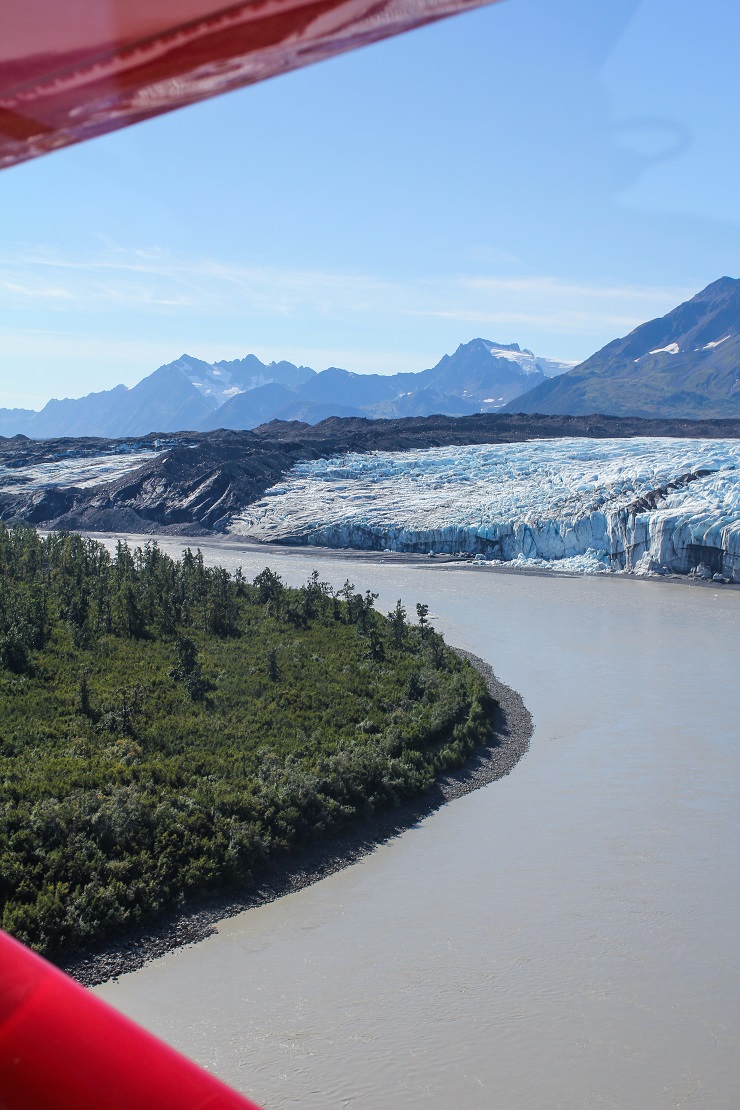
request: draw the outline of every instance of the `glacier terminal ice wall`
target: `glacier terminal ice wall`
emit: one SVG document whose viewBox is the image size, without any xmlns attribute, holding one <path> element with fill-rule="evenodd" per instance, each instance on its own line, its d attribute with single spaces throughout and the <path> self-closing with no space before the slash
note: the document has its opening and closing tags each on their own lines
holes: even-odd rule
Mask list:
<svg viewBox="0 0 740 1110">
<path fill-rule="evenodd" d="M 410 552 L 478 552 L 490 559 L 572 570 L 690 573 L 698 567 L 740 582 L 740 440 L 638 439 L 595 440 L 580 438 L 346 455 L 297 464 L 285 479 L 232 521 L 231 531 L 260 541 Z"/>
</svg>

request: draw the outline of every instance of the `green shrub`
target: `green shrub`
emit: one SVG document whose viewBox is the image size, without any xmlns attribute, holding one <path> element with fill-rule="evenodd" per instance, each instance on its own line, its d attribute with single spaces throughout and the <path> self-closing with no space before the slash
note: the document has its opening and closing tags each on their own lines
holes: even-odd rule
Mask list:
<svg viewBox="0 0 740 1110">
<path fill-rule="evenodd" d="M 428 788 L 437 772 L 460 763 L 489 735 L 490 703 L 483 679 L 427 625 L 408 627 L 401 603 L 387 619 L 374 611 L 374 594 L 357 594 L 349 581 L 337 595 L 314 573 L 302 589 L 290 589 L 268 568 L 250 584 L 240 575 L 205 566 L 200 551 L 172 561 L 153 542 L 133 551 L 121 543 L 112 558 L 102 545 L 72 534 L 54 533 L 42 539 L 33 529 L 0 527 L 0 916 L 5 929 L 47 954 L 90 943 L 178 905 L 202 890 L 250 880 L 268 870 L 272 862 L 314 839 Z"/>
</svg>

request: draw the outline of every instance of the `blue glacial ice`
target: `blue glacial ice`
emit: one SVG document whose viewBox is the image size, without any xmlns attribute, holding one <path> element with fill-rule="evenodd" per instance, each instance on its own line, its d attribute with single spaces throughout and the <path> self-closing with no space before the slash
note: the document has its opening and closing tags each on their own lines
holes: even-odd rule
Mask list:
<svg viewBox="0 0 740 1110">
<path fill-rule="evenodd" d="M 584 572 L 689 573 L 698 567 L 740 582 L 740 441 L 660 438 L 595 440 L 570 438 L 507 444 L 436 448 L 427 450 L 346 455 L 297 464 L 282 482 L 232 521 L 231 531 L 260 541 L 410 552 L 474 552 L 500 562 Z"/>
</svg>

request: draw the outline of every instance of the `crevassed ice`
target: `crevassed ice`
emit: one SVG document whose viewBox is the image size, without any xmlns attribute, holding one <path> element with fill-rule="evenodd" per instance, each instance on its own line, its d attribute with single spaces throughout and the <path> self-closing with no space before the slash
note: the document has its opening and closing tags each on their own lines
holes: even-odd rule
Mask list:
<svg viewBox="0 0 740 1110">
<path fill-rule="evenodd" d="M 403 551 L 480 552 L 492 559 L 583 571 L 630 570 L 641 572 L 663 569 L 684 574 L 700 564 L 740 581 L 740 440 L 633 439 L 600 440 L 573 438 L 507 444 L 436 448 L 418 451 L 352 454 L 297 464 L 285 479 L 233 521 L 231 531 L 263 541 Z"/>
<path fill-rule="evenodd" d="M 156 457 L 161 451 L 126 452 L 88 457 L 63 457 L 20 468 L 15 468 L 0 465 L 0 492 L 23 493 L 58 486 L 90 487 L 108 482 L 135 470 L 144 462 Z"/>
</svg>

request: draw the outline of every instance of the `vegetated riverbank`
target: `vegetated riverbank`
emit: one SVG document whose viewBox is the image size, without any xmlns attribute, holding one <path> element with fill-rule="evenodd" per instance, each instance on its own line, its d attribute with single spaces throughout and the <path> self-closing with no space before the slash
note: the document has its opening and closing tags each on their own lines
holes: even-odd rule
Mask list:
<svg viewBox="0 0 740 1110">
<path fill-rule="evenodd" d="M 500 681 L 489 664 L 466 650 L 453 648 L 458 655 L 472 664 L 483 677 L 494 704 L 491 717 L 491 740 L 475 749 L 463 767 L 440 775 L 424 794 L 407 800 L 313 844 L 275 868 L 263 881 L 248 885 L 243 891 L 211 894 L 188 907 L 90 950 L 58 961 L 59 966 L 84 986 L 92 987 L 138 969 L 180 947 L 197 943 L 216 933 L 218 922 L 304 888 L 358 861 L 383 843 L 396 837 L 445 804 L 462 797 L 509 774 L 528 749 L 533 729 L 532 717 L 518 693 Z"/>
<path fill-rule="evenodd" d="M 206 566 L 200 552 L 173 561 L 154 544 L 132 551 L 120 543 L 112 556 L 103 546 L 77 535 L 0 527 L 0 775 L 5 786 L 0 824 L 0 904 L 3 928 L 50 957 L 67 960 L 153 924 L 216 892 L 253 890 L 283 871 L 311 844 L 330 843 L 347 829 L 426 794 L 438 776 L 466 764 L 475 750 L 491 742 L 493 699 L 483 677 L 429 626 L 427 605 L 417 604 L 418 625 L 410 626 L 401 602 L 385 618 L 374 610 L 375 594 L 359 594 L 349 581 L 335 591 L 313 571 L 304 587 L 290 589 L 268 568 L 249 583 L 240 572 Z"/>
</svg>

